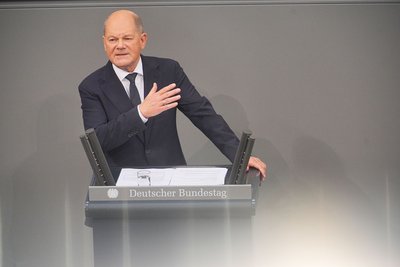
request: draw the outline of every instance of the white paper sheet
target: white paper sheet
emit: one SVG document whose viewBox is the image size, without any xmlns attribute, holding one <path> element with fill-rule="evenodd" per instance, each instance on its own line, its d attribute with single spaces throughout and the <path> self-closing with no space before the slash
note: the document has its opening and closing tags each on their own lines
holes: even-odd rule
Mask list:
<svg viewBox="0 0 400 267">
<path fill-rule="evenodd" d="M 224 185 L 225 177 L 227 172 L 227 168 L 219 168 L 215 167 L 211 168 L 205 168 L 176 168 L 171 181 L 169 185 L 181 186 L 186 185 L 184 186 L 197 185 Z"/>
<path fill-rule="evenodd" d="M 180 168 L 136 169 L 126 168 L 122 169 L 116 185 L 119 186 L 179 186 L 202 185 L 223 185 L 227 171 L 227 168 L 213 167 L 199 167 L 197 168 Z"/>
</svg>

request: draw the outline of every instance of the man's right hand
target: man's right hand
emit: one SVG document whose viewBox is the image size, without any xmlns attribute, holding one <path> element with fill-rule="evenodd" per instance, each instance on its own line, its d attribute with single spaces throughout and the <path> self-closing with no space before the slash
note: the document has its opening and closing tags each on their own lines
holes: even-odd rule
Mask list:
<svg viewBox="0 0 400 267">
<path fill-rule="evenodd" d="M 140 111 L 144 117 L 149 118 L 157 115 L 169 109 L 174 108 L 178 105 L 177 101 L 181 98 L 180 94 L 181 90 L 180 88 L 176 88 L 176 84 L 174 83 L 164 87 L 157 91 L 157 84 L 153 82 L 153 86 L 152 88 L 146 97 L 143 101 L 139 106 Z"/>
</svg>

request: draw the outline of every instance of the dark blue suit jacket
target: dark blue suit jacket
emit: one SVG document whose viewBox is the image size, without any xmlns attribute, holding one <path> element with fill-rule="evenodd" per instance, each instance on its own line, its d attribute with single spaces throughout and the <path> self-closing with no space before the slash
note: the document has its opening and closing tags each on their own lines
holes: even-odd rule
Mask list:
<svg viewBox="0 0 400 267">
<path fill-rule="evenodd" d="M 160 166 L 185 165 L 186 163 L 181 147 L 176 126 L 176 115 L 177 109 L 171 109 L 151 118 L 144 124 L 140 118 L 136 108 L 131 102 L 109 61 L 105 66 L 86 77 L 79 86 L 79 91 L 81 99 L 84 125 L 85 129 L 94 128 L 110 166 Z M 197 128 L 201 130 L 219 149 L 229 160 L 233 161 L 239 141 L 222 117 L 216 113 L 208 100 L 200 95 L 191 83 L 178 63 L 174 60 L 142 56 L 144 79 L 144 92 L 146 97 L 155 81 L 159 89 L 176 82 L 177 87 L 181 89 L 181 97 L 177 108 L 187 116 Z"/>
</svg>

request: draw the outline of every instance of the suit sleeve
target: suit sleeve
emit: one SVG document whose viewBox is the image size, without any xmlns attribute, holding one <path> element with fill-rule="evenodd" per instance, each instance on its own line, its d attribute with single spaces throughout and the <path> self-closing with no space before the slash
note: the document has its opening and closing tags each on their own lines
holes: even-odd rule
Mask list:
<svg viewBox="0 0 400 267">
<path fill-rule="evenodd" d="M 179 64 L 176 62 L 175 71 L 175 75 L 178 87 L 181 88 L 181 99 L 178 106 L 179 110 L 183 112 L 191 121 L 196 127 L 202 131 L 231 162 L 233 162 L 239 142 L 239 140 L 221 115 L 217 114 L 209 101 L 206 97 L 200 95 L 188 78 Z"/>
</svg>

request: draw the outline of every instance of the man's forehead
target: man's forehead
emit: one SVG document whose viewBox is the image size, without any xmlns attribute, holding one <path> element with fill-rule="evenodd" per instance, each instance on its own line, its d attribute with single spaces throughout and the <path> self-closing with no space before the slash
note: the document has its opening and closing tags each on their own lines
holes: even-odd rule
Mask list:
<svg viewBox="0 0 400 267">
<path fill-rule="evenodd" d="M 132 35 L 136 33 L 137 31 L 136 27 L 134 23 L 125 23 L 127 22 L 119 24 L 117 23 L 111 23 L 106 25 L 105 28 L 105 35 L 114 35 L 118 36 L 125 35 Z"/>
<path fill-rule="evenodd" d="M 132 36 L 136 34 L 136 31 L 111 31 L 107 30 L 106 29 L 105 34 L 106 37 L 111 36 L 119 37 Z"/>
</svg>

